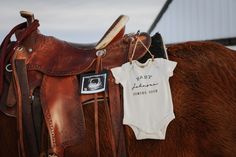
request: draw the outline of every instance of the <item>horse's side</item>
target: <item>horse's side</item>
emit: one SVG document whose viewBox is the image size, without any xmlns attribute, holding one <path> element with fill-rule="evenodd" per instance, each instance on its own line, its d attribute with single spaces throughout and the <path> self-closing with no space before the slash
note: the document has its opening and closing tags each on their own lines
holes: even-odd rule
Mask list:
<svg viewBox="0 0 236 157">
<path fill-rule="evenodd" d="M 126 131 L 129 154 L 137 157 L 141 156 L 180 157 L 209 157 L 218 156 L 233 157 L 236 153 L 236 69 L 236 53 L 216 43 L 205 42 L 190 42 L 186 43 L 173 45 L 168 48 L 169 59 L 179 62 L 173 76 L 170 80 L 174 106 L 174 110 L 176 117 L 169 125 L 167 133 L 166 140 L 162 141 L 147 140 L 143 141 L 136 141 L 132 132 L 127 126 Z"/>
<path fill-rule="evenodd" d="M 124 126 L 125 128 L 126 145 L 128 154 L 131 157 L 155 156 L 166 157 L 209 157 L 218 156 L 233 157 L 236 153 L 236 53 L 216 43 L 204 42 L 190 42 L 186 43 L 168 46 L 168 51 L 169 59 L 178 62 L 174 75 L 170 80 L 174 106 L 174 110 L 176 118 L 169 124 L 165 140 L 145 140 L 137 141 L 132 131 L 128 126 Z M 93 116 L 93 104 L 83 105 L 86 127 L 86 139 L 82 144 L 66 149 L 65 156 L 71 157 L 76 156 L 96 156 Z M 18 156 L 17 149 L 17 139 L 16 120 L 5 116 L 4 114 L 0 113 L 0 156 L 9 156 L 14 157 Z M 109 125 L 104 112 L 104 105 L 99 105 L 100 138 L 101 156 L 112 156 L 111 145 L 111 140 L 107 135 L 110 131 Z"/>
</svg>

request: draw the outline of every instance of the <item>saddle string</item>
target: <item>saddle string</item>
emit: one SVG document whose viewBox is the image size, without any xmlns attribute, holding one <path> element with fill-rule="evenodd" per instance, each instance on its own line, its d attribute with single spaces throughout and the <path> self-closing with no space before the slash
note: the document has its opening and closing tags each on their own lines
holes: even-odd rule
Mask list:
<svg viewBox="0 0 236 157">
<path fill-rule="evenodd" d="M 100 157 L 100 149 L 99 142 L 100 144 L 99 131 L 99 124 L 98 113 L 99 115 L 98 106 L 98 95 L 96 92 L 94 95 L 94 108 L 95 126 L 95 131 L 96 145 L 96 149 L 97 157 Z M 112 122 L 109 108 L 106 97 L 106 90 L 103 94 L 103 99 L 105 107 L 105 113 L 108 117 L 109 125 L 111 126 L 111 130 L 112 130 L 110 135 L 111 137 L 111 142 L 113 157 L 116 157 L 116 150 L 115 141 L 114 132 L 112 126 Z M 105 55 L 101 54 L 103 55 L 98 55 L 97 58 L 96 70 L 95 73 L 99 73 L 100 72 L 103 70 L 103 66 L 102 57 Z M 104 50 L 103 50 L 104 52 L 106 51 Z"/>
<path fill-rule="evenodd" d="M 99 113 L 98 108 L 98 100 L 97 102 L 98 96 L 96 92 L 94 95 L 94 110 L 95 124 L 95 136 L 96 142 L 95 140 L 96 144 L 96 149 L 97 157 L 100 157 L 100 151 L 99 140 L 100 142 L 99 137 L 99 130 L 98 115 L 98 111 Z"/>
<path fill-rule="evenodd" d="M 98 106 L 98 95 L 96 92 L 94 95 L 94 114 L 95 130 L 95 135 L 96 151 L 97 157 L 100 157 L 100 147 L 99 142 L 100 144 L 99 140 L 100 142 L 99 135 L 99 124 L 98 113 L 99 115 Z M 96 63 L 97 61 L 96 66 L 95 73 L 99 73 L 100 72 L 102 67 L 101 68 L 102 64 L 102 56 L 97 56 Z"/>
</svg>

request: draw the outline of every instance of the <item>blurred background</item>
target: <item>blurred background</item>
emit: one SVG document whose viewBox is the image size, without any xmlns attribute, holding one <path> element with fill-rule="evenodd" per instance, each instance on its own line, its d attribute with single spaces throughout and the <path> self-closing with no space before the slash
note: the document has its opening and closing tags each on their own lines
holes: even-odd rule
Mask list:
<svg viewBox="0 0 236 157">
<path fill-rule="evenodd" d="M 135 32 L 138 30 L 148 32 L 153 35 L 157 32 L 161 33 L 166 44 L 178 43 L 188 41 L 211 40 L 221 43 L 231 48 L 236 49 L 236 0 L 145 0 L 121 0 L 117 1 L 107 0 L 89 0 L 52 0 L 48 1 L 12 0 L 1 2 L 0 9 L 1 16 L 0 19 L 0 40 L 2 41 L 5 35 L 9 32 L 11 28 L 20 23 L 26 20 L 20 17 L 19 11 L 24 10 L 30 11 L 34 13 L 36 19 L 39 19 L 40 23 L 40 31 L 44 34 L 54 36 L 61 39 L 73 42 L 80 42 L 84 43 L 89 42 L 94 42 L 98 41 L 118 16 L 122 14 L 128 15 L 130 18 L 126 26 L 126 33 Z"/>
<path fill-rule="evenodd" d="M 1 16 L 0 19 L 0 40 L 9 32 L 12 27 L 21 22 L 26 20 L 20 17 L 19 11 L 24 10 L 30 11 L 34 13 L 36 19 L 39 19 L 40 25 L 39 30 L 44 34 L 51 35 L 59 38 L 65 40 L 76 42 L 94 42 L 98 41 L 110 26 L 116 19 L 119 15 L 124 14 L 129 16 L 129 20 L 126 26 L 126 32 L 135 32 L 140 29 L 142 31 L 147 31 L 149 27 L 152 23 L 156 16 L 159 9 L 161 9 L 165 1 L 166 0 L 149 0 L 148 2 L 143 0 L 119 0 L 117 1 L 109 0 L 42 0 L 38 1 L 34 0 L 9 0 L 1 2 L 0 9 Z"/>
</svg>

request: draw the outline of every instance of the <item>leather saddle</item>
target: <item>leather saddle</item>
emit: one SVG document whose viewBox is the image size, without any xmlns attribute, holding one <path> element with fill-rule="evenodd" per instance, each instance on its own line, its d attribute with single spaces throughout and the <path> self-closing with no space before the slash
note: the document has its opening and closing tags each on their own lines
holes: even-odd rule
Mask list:
<svg viewBox="0 0 236 157">
<path fill-rule="evenodd" d="M 151 39 L 149 35 L 145 33 L 131 34 L 124 34 L 125 30 L 125 25 L 128 20 L 127 16 L 121 15 L 112 25 L 98 43 L 86 44 L 82 44 L 72 43 L 41 34 L 38 29 L 39 21 L 33 18 L 33 14 L 26 12 L 20 12 L 28 21 L 15 27 L 6 37 L 1 45 L 0 62 L 1 66 L 0 73 L 0 110 L 7 115 L 16 117 L 19 136 L 18 144 L 19 148 L 19 156 L 39 156 L 45 153 L 44 149 L 48 149 L 50 154 L 56 155 L 60 157 L 64 157 L 64 150 L 68 147 L 81 143 L 84 139 L 84 135 L 86 132 L 86 126 L 84 118 L 83 104 L 91 100 L 94 104 L 94 114 L 96 145 L 97 156 L 100 156 L 99 140 L 98 113 L 98 101 L 102 101 L 104 105 L 107 105 L 106 112 L 110 115 L 111 127 L 113 131 L 111 136 L 113 156 L 125 156 L 125 146 L 123 129 L 122 124 L 122 104 L 120 98 L 120 87 L 113 82 L 115 82 L 110 72 L 111 68 L 119 66 L 128 61 L 135 44 L 136 39 L 139 38 L 148 49 L 151 43 Z M 98 73 L 105 69 L 108 73 L 108 86 L 105 92 L 84 95 L 80 93 L 79 75 L 89 73 Z M 146 50 L 141 43 L 137 43 L 134 59 L 138 59 L 146 54 Z M 39 147 L 44 143 L 48 143 L 41 139 L 43 133 L 49 136 L 50 141 L 49 146 Z M 10 41 L 11 36 L 16 35 L 16 41 Z M 39 124 L 42 120 L 45 127 Z M 40 116 L 41 111 L 43 118 L 36 118 Z"/>
</svg>

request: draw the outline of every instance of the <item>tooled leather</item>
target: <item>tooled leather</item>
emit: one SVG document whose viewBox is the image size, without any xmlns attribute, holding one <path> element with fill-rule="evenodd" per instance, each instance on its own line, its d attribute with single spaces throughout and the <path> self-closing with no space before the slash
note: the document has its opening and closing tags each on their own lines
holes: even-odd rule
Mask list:
<svg viewBox="0 0 236 157">
<path fill-rule="evenodd" d="M 37 70 L 45 74 L 53 76 L 59 76 L 76 75 L 89 70 L 95 61 L 96 55 L 96 50 L 94 49 L 89 50 L 72 47 L 71 45 L 64 41 L 59 40 L 52 37 L 47 37 L 41 34 L 37 34 L 37 41 L 33 47 L 33 51 L 27 62 L 28 70 Z M 103 58 L 103 67 L 109 69 L 118 66 L 126 62 L 127 54 L 127 50 L 129 46 L 129 42 L 125 42 L 125 38 L 123 38 L 111 44 L 106 47 L 106 54 Z M 134 59 L 138 59 L 142 57 L 146 53 L 146 49 L 140 44 L 137 45 L 137 50 L 135 54 Z M 146 34 L 140 34 L 140 38 L 148 48 L 150 46 L 151 40 L 150 36 Z M 134 44 L 131 45 L 134 46 Z"/>
<path fill-rule="evenodd" d="M 28 70 L 37 70 L 49 75 L 56 76 L 60 76 L 71 75 L 75 74 L 75 72 L 81 71 L 91 64 L 91 63 L 96 57 L 96 53 L 95 49 L 89 50 L 85 50 L 72 47 L 71 45 L 64 41 L 59 40 L 54 38 L 55 37 L 47 37 L 43 35 L 39 34 L 37 34 L 37 41 L 33 47 L 33 51 L 28 61 Z"/>
<path fill-rule="evenodd" d="M 40 94 L 42 106 L 46 121 L 47 127 L 49 131 L 51 145 L 52 149 L 56 154 L 60 154 L 61 151 L 68 146 L 76 145 L 82 142 L 85 132 L 85 128 L 84 117 L 82 109 L 82 105 L 80 104 L 78 92 L 78 81 L 76 76 L 56 77 L 51 77 L 45 75 L 42 82 Z"/>
</svg>

